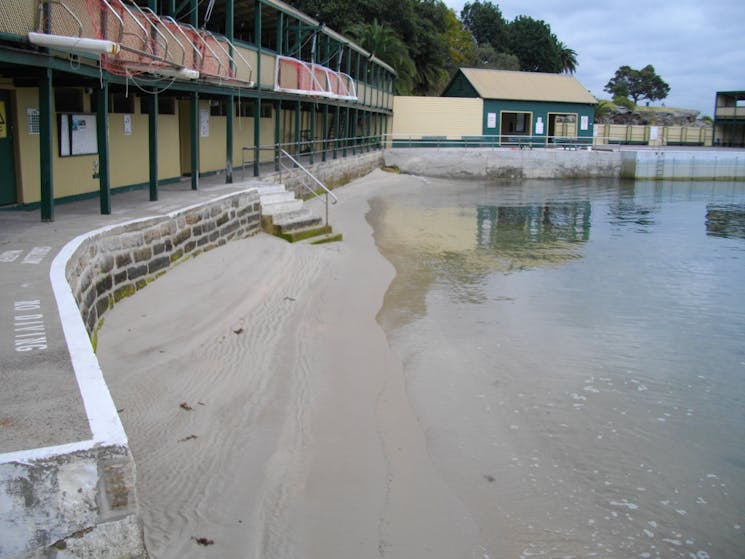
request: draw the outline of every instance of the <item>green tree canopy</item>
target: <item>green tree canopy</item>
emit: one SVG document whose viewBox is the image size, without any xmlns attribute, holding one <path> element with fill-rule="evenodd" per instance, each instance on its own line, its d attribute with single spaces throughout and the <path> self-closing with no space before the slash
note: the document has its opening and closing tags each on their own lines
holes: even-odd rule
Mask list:
<svg viewBox="0 0 745 559">
<path fill-rule="evenodd" d="M 655 71 L 653 65 L 648 65 L 640 70 L 634 69 L 626 65 L 620 67 L 606 85 L 604 89 L 615 97 L 623 97 L 630 98 L 635 105 L 642 99 L 647 99 L 651 101 L 660 100 L 666 98 L 670 90 L 669 86 Z"/>
<path fill-rule="evenodd" d="M 479 68 L 520 71 L 520 64 L 519 60 L 515 55 L 502 52 L 498 52 L 490 45 L 476 47 L 474 55 L 474 63 L 475 67 Z"/>
<path fill-rule="evenodd" d="M 517 16 L 509 25 L 509 52 L 517 56 L 520 61 L 520 69 L 524 71 L 558 73 L 562 71 L 559 49 L 556 38 L 552 33 L 549 25 L 541 20 L 536 20 L 528 16 Z"/>
<path fill-rule="evenodd" d="M 466 2 L 461 12 L 461 20 L 465 28 L 471 32 L 478 46 L 484 47 L 489 45 L 497 51 L 505 51 L 507 47 L 507 23 L 504 18 L 499 7 L 488 1 L 483 2 L 476 0 L 472 3 Z"/>
<path fill-rule="evenodd" d="M 360 46 L 391 66 L 396 70 L 398 77 L 396 82 L 397 94 L 408 95 L 412 93 L 417 70 L 415 65 L 409 56 L 407 47 L 398 37 L 392 28 L 381 24 L 376 19 L 371 23 L 357 23 L 347 28 L 344 33 L 354 39 Z"/>
<path fill-rule="evenodd" d="M 563 42 L 559 41 L 554 35 L 554 39 L 558 48 L 560 64 L 562 73 L 574 74 L 577 67 L 577 55 L 575 51 L 567 46 Z"/>
</svg>

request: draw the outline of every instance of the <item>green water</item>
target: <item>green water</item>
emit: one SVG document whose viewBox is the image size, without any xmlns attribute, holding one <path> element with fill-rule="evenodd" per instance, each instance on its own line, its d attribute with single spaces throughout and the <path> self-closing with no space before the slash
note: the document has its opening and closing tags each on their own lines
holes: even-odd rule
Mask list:
<svg viewBox="0 0 745 559">
<path fill-rule="evenodd" d="M 478 522 L 488 544 L 484 557 L 745 557 L 745 183 L 535 182 L 512 185 L 413 179 L 408 186 L 376 197 L 370 217 L 380 250 L 398 268 L 379 318 L 404 366 L 410 398 L 426 433 L 429 450 L 437 469 Z"/>
</svg>

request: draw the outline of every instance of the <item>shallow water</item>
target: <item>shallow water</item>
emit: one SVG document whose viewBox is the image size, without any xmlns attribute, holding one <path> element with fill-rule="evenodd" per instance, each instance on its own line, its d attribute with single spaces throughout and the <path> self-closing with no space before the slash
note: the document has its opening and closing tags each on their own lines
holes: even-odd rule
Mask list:
<svg viewBox="0 0 745 559">
<path fill-rule="evenodd" d="M 479 523 L 487 557 L 650 557 L 737 558 L 745 553 L 745 185 L 733 183 L 603 182 L 527 182 L 516 186 L 412 178 L 408 187 L 374 198 L 370 218 L 380 250 L 398 269 L 378 318 L 404 365 L 410 399 L 427 435 L 428 448 L 436 468 Z"/>
</svg>

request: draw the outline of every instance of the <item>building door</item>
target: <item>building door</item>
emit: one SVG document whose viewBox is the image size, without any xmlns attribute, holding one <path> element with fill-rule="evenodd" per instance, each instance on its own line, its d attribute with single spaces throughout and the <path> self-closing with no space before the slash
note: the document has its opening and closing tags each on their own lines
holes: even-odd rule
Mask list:
<svg viewBox="0 0 745 559">
<path fill-rule="evenodd" d="M 17 200 L 16 188 L 14 155 L 12 129 L 10 124 L 11 118 L 10 96 L 8 90 L 0 90 L 0 205 L 14 204 Z"/>
</svg>

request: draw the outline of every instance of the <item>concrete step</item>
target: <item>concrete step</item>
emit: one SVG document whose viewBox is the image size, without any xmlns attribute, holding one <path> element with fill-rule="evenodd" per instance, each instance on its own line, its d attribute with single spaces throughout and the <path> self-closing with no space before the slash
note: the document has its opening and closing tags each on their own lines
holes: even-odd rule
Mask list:
<svg viewBox="0 0 745 559">
<path fill-rule="evenodd" d="M 262 202 L 262 215 L 267 216 L 273 216 L 294 211 L 302 210 L 303 206 L 303 200 L 294 199 L 290 200 L 267 203 Z"/>
<path fill-rule="evenodd" d="M 265 184 L 260 184 L 255 187 L 260 196 L 279 193 L 286 192 L 286 187 L 282 184 L 273 184 L 267 183 Z"/>
<path fill-rule="evenodd" d="M 330 243 L 335 242 L 339 242 L 343 240 L 343 236 L 342 233 L 336 233 L 332 231 L 331 232 L 317 236 L 308 238 L 299 242 L 306 244 L 313 244 L 313 245 Z"/>
<path fill-rule="evenodd" d="M 263 207 L 266 204 L 270 204 L 280 202 L 286 202 L 290 201 L 295 200 L 295 194 L 292 192 L 283 191 L 279 192 L 276 192 L 264 194 L 260 194 L 260 200 Z"/>
<path fill-rule="evenodd" d="M 327 225 L 320 225 L 316 226 L 312 226 L 304 227 L 290 231 L 276 233 L 277 236 L 293 243 L 304 240 L 330 234 L 332 230 L 331 226 Z"/>
</svg>

